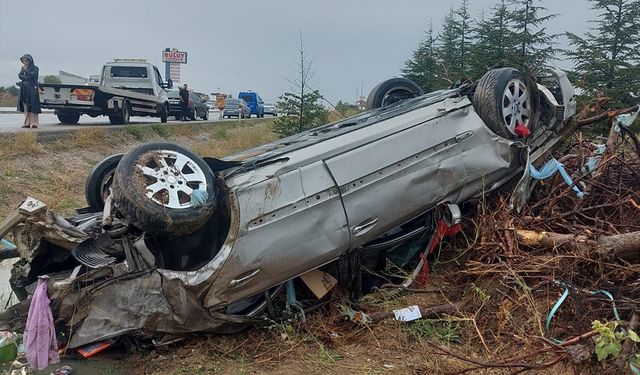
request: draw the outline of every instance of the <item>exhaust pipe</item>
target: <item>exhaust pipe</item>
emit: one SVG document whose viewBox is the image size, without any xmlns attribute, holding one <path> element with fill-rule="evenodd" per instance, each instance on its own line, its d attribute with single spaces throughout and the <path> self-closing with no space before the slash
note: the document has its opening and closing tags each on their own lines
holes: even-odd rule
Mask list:
<svg viewBox="0 0 640 375">
<path fill-rule="evenodd" d="M 102 229 L 106 231 L 110 230 L 112 227 L 113 222 L 112 213 L 112 196 L 110 195 L 105 199 L 104 203 L 104 207 L 102 219 Z"/>
</svg>

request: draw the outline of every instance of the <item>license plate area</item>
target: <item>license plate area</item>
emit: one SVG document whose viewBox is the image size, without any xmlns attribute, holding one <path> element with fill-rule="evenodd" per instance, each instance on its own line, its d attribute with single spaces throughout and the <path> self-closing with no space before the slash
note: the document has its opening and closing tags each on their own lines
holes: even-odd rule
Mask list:
<svg viewBox="0 0 640 375">
<path fill-rule="evenodd" d="M 63 99 L 46 99 L 43 101 L 47 104 L 67 104 L 67 100 Z"/>
</svg>

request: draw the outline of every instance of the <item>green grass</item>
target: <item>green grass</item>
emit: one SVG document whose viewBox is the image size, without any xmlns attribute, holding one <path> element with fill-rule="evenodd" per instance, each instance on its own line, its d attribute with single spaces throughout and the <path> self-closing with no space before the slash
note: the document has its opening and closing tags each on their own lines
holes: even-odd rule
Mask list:
<svg viewBox="0 0 640 375">
<path fill-rule="evenodd" d="M 169 138 L 172 134 L 172 128 L 167 127 L 166 125 L 160 124 L 152 124 L 150 127 L 155 133 L 164 138 Z"/>
<path fill-rule="evenodd" d="M 150 131 L 144 127 L 143 126 L 135 125 L 125 125 L 123 128 L 123 132 L 128 135 L 132 136 L 134 138 L 139 141 L 143 141 Z"/>
<path fill-rule="evenodd" d="M 229 136 L 229 134 L 227 128 L 223 126 L 219 127 L 218 127 L 214 129 L 212 136 L 213 134 L 214 139 L 223 140 L 228 138 Z"/>
<path fill-rule="evenodd" d="M 411 333 L 423 338 L 432 339 L 445 344 L 449 344 L 459 342 L 461 338 L 460 332 L 461 330 L 461 321 L 442 319 L 422 319 L 407 324 L 405 329 Z"/>
</svg>

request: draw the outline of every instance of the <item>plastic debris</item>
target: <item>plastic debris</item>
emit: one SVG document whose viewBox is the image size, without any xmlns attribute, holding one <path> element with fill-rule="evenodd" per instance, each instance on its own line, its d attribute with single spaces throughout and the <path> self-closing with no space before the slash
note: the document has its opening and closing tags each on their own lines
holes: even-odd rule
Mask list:
<svg viewBox="0 0 640 375">
<path fill-rule="evenodd" d="M 630 127 L 634 122 L 640 113 L 640 105 L 635 113 L 627 113 L 616 116 L 617 123 L 625 127 Z"/>
<path fill-rule="evenodd" d="M 19 337 L 17 334 L 10 332 L 0 332 L 0 363 L 4 363 L 13 362 L 17 358 Z"/>
<path fill-rule="evenodd" d="M 12 250 L 16 249 L 16 248 L 15 244 L 14 244 L 9 241 L 5 239 L 0 239 L 0 250 Z"/>
<path fill-rule="evenodd" d="M 202 190 L 198 189 L 196 189 L 192 191 L 191 196 L 191 205 L 195 208 L 203 206 L 207 201 L 208 199 L 208 195 L 207 191 Z"/>
<path fill-rule="evenodd" d="M 394 316 L 397 321 L 403 322 L 407 322 L 415 320 L 422 318 L 422 314 L 421 314 L 419 306 L 414 305 L 401 309 L 393 310 Z"/>
<path fill-rule="evenodd" d="M 346 305 L 340 305 L 340 311 L 342 315 L 348 318 L 352 321 L 358 323 L 364 324 L 368 324 L 372 323 L 371 317 L 367 314 L 361 311 L 357 311 Z"/>
<path fill-rule="evenodd" d="M 566 171 L 563 164 L 562 165 L 557 159 L 553 158 L 544 164 L 542 168 L 538 170 L 531 164 L 529 164 L 529 172 L 531 176 L 535 179 L 540 180 L 546 179 L 552 176 L 558 171 L 562 177 L 567 185 L 571 186 L 575 193 L 578 198 L 583 198 L 584 194 L 578 187 L 574 185 L 573 181 L 569 175 Z"/>
<path fill-rule="evenodd" d="M 81 354 L 84 358 L 88 358 L 97 354 L 103 351 L 113 345 L 116 341 L 116 339 L 108 339 L 102 341 L 91 343 L 78 348 L 77 350 L 79 354 Z"/>
<path fill-rule="evenodd" d="M 54 371 L 50 372 L 50 375 L 69 375 L 73 373 L 73 368 L 69 366 L 65 365 Z"/>
<path fill-rule="evenodd" d="M 524 138 L 528 137 L 531 135 L 531 131 L 530 130 L 526 125 L 522 123 L 518 123 L 514 129 L 515 133 L 520 136 Z"/>
</svg>

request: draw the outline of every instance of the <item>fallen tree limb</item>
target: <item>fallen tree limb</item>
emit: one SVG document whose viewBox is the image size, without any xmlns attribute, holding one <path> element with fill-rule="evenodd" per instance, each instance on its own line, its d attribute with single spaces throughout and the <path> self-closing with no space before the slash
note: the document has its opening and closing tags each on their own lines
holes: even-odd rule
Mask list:
<svg viewBox="0 0 640 375">
<path fill-rule="evenodd" d="M 627 260 L 632 260 L 640 258 L 640 231 L 622 234 L 605 236 L 601 236 L 595 239 L 585 235 L 562 234 L 550 232 L 541 232 L 529 230 L 516 229 L 515 231 L 518 242 L 523 245 L 533 247 L 541 246 L 550 249 L 554 249 L 560 246 L 566 247 L 570 249 L 585 252 L 594 252 L 603 256 L 612 256 L 621 258 Z"/>
</svg>

